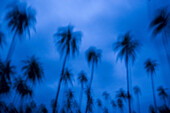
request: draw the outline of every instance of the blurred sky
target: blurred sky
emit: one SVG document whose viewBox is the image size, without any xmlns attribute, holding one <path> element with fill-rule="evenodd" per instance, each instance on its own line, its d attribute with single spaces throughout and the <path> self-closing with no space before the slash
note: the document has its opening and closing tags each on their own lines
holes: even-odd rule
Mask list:
<svg viewBox="0 0 170 113">
<path fill-rule="evenodd" d="M 118 36 L 123 35 L 126 31 L 131 31 L 133 37 L 140 41 L 142 45 L 138 53 L 134 64 L 130 71 L 132 78 L 132 87 L 136 85 L 140 86 L 142 93 L 141 98 L 141 107 L 146 109 L 141 109 L 143 113 L 148 112 L 148 106 L 153 103 L 152 96 L 151 81 L 144 69 L 144 63 L 147 58 L 150 58 L 158 60 L 159 66 L 155 79 L 155 84 L 156 88 L 161 85 L 167 88 L 170 88 L 170 73 L 164 49 L 159 35 L 155 40 L 151 38 L 151 33 L 149 29 L 149 23 L 155 15 L 155 11 L 159 8 L 170 5 L 170 0 L 151 0 L 149 3 L 148 0 L 20 0 L 25 2 L 36 10 L 37 19 L 36 28 L 36 32 L 32 32 L 30 39 L 18 40 L 13 57 L 13 64 L 17 65 L 17 72 L 21 74 L 20 70 L 22 65 L 21 61 L 25 59 L 29 56 L 35 55 L 41 59 L 45 73 L 45 78 L 41 84 L 35 86 L 34 91 L 34 100 L 39 103 L 44 103 L 51 109 L 50 103 L 56 94 L 59 77 L 62 65 L 62 61 L 58 52 L 55 46 L 53 34 L 57 31 L 57 27 L 66 26 L 70 24 L 75 26 L 75 30 L 82 31 L 83 35 L 79 55 L 73 59 L 69 59 L 67 66 L 72 69 L 74 76 L 74 87 L 73 89 L 77 96 L 79 96 L 80 86 L 77 81 L 77 74 L 83 69 L 90 78 L 90 69 L 85 58 L 85 52 L 90 46 L 94 46 L 102 50 L 102 59 L 101 61 L 95 70 L 92 86 L 94 98 L 100 97 L 104 90 L 105 91 L 110 92 L 111 98 L 115 98 L 116 91 L 120 88 L 126 89 L 126 72 L 124 62 L 116 61 L 116 55 L 113 51 L 112 46 Z M 13 34 L 10 31 L 6 26 L 4 16 L 7 10 L 6 5 L 15 0 L 0 0 L 0 17 L 1 29 L 5 32 L 7 39 L 7 45 L 2 51 L 2 58 L 6 56 L 11 40 Z M 160 101 L 158 96 L 156 96 L 159 105 L 161 105 L 163 101 Z M 136 101 L 134 100 L 133 104 L 136 105 Z M 85 98 L 82 102 L 86 103 Z M 64 87 L 61 93 L 64 92 Z"/>
</svg>

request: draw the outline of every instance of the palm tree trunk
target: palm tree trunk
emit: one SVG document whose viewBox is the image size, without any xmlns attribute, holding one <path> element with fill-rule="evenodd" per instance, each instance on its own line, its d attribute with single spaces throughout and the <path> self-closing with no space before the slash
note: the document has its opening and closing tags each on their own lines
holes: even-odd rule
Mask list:
<svg viewBox="0 0 170 113">
<path fill-rule="evenodd" d="M 89 90 L 91 90 L 91 87 L 93 78 L 94 74 L 93 76 L 94 70 L 94 61 L 92 64 L 91 77 L 89 84 Z M 90 97 L 87 95 L 87 102 L 86 109 L 85 113 L 87 113 L 88 109 L 88 102 Z"/>
<path fill-rule="evenodd" d="M 137 94 L 137 99 L 138 103 L 137 101 L 138 105 L 138 113 L 140 113 L 140 103 L 139 98 L 139 94 Z"/>
<path fill-rule="evenodd" d="M 53 108 L 53 113 L 55 113 L 58 102 L 58 99 L 61 86 L 62 80 L 62 76 L 63 76 L 66 63 L 67 57 L 68 56 L 67 53 L 64 59 L 62 70 L 59 82 L 58 87 L 58 88 L 55 100 Z"/>
<path fill-rule="evenodd" d="M 80 99 L 79 106 L 80 108 L 79 109 L 81 110 L 82 99 L 83 95 L 83 89 L 84 89 L 82 84 L 80 95 Z"/>
<path fill-rule="evenodd" d="M 126 63 L 126 67 L 127 81 L 127 89 L 128 103 L 129 109 L 129 113 L 131 113 L 131 100 L 130 93 L 129 89 L 130 91 L 129 82 L 129 77 L 128 66 L 128 60 L 125 61 L 127 61 Z M 128 58 L 127 57 L 127 59 L 128 59 Z"/>
<path fill-rule="evenodd" d="M 155 90 L 154 86 L 153 75 L 151 75 L 151 79 L 152 85 L 153 96 L 154 104 L 156 112 L 157 112 L 157 107 L 155 94 L 155 91 L 154 88 Z"/>
<path fill-rule="evenodd" d="M 9 61 L 13 54 L 15 47 L 16 39 L 16 35 L 17 33 L 15 31 L 13 38 L 12 37 L 12 41 L 10 45 L 10 46 L 6 59 L 6 63 Z"/>
<path fill-rule="evenodd" d="M 94 61 L 92 64 L 91 75 L 91 77 L 89 85 L 90 90 L 91 88 L 92 82 L 94 74 L 93 75 L 94 71 Z"/>
</svg>

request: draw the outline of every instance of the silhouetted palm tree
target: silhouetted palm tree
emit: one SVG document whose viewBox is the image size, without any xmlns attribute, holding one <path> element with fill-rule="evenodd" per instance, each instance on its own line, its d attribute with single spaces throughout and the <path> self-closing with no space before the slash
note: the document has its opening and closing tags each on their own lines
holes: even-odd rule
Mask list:
<svg viewBox="0 0 170 113">
<path fill-rule="evenodd" d="M 67 113 L 72 113 L 74 111 L 72 109 L 73 105 L 73 101 L 74 95 L 72 90 L 70 88 L 66 93 L 66 97 L 67 97 L 65 105 Z"/>
<path fill-rule="evenodd" d="M 8 26 L 14 34 L 13 37 L 8 53 L 6 60 L 7 61 L 9 60 L 13 53 L 16 41 L 16 38 L 17 36 L 22 37 L 21 35 L 27 34 L 30 35 L 30 30 L 31 28 L 35 29 L 34 27 L 36 20 L 35 16 L 35 12 L 31 7 L 27 7 L 27 5 L 19 3 L 17 3 L 13 5 L 9 5 L 12 6 L 8 8 L 10 8 L 6 15 L 6 19 L 8 23 Z"/>
<path fill-rule="evenodd" d="M 111 100 L 111 104 L 113 109 L 117 108 L 115 107 L 117 106 L 115 101 L 113 100 Z"/>
<path fill-rule="evenodd" d="M 168 89 L 166 89 L 161 86 L 159 88 L 158 86 L 157 92 L 158 90 L 158 95 L 159 95 L 162 100 L 163 98 L 164 104 L 165 107 L 166 105 L 166 100 L 168 97 L 168 95 L 166 91 Z"/>
<path fill-rule="evenodd" d="M 140 102 L 139 97 L 141 93 L 141 91 L 139 87 L 137 86 L 136 86 L 132 89 L 134 90 L 134 94 L 135 94 L 137 98 L 138 108 L 138 113 L 140 113 Z"/>
<path fill-rule="evenodd" d="M 104 113 L 109 113 L 109 111 L 107 107 L 104 107 L 103 112 Z"/>
<path fill-rule="evenodd" d="M 13 76 L 15 72 L 14 73 L 15 67 L 16 66 L 11 65 L 11 62 L 4 63 L 0 61 L 0 94 L 7 93 L 9 92 L 11 83 L 11 76 Z"/>
<path fill-rule="evenodd" d="M 121 112 L 123 113 L 123 106 L 124 108 L 123 100 L 120 98 L 118 98 L 117 101 L 117 105 Z"/>
<path fill-rule="evenodd" d="M 127 97 L 127 95 L 123 89 L 119 89 L 119 91 L 117 91 L 116 98 L 120 98 L 125 101 L 126 101 Z"/>
<path fill-rule="evenodd" d="M 87 74 L 83 71 L 82 70 L 79 74 L 78 79 L 79 83 L 80 81 L 81 87 L 80 99 L 79 106 L 81 110 L 82 97 L 83 97 L 84 86 L 87 82 L 88 81 L 86 75 Z"/>
<path fill-rule="evenodd" d="M 93 111 L 93 100 L 91 92 L 91 90 L 88 86 L 86 93 L 87 97 L 87 102 L 86 109 L 85 113 L 89 112 L 92 113 Z"/>
<path fill-rule="evenodd" d="M 27 59 L 29 60 L 27 60 L 23 61 L 24 64 L 22 68 L 22 71 L 24 71 L 24 75 L 26 76 L 26 80 L 27 79 L 34 83 L 35 84 L 37 80 L 38 82 L 41 81 L 44 76 L 44 74 L 43 70 L 42 65 L 39 61 L 39 59 L 34 56 L 31 57 Z"/>
<path fill-rule="evenodd" d="M 102 101 L 98 98 L 96 101 L 99 111 L 101 110 L 102 106 Z"/>
<path fill-rule="evenodd" d="M 95 64 L 97 66 L 98 63 L 101 58 L 101 50 L 97 49 L 94 47 L 90 47 L 86 52 L 86 57 L 89 64 L 91 64 L 92 68 L 91 66 L 91 78 L 89 84 L 89 86 L 87 87 L 91 88 L 91 86 L 93 78 L 94 72 L 94 68 Z"/>
<path fill-rule="evenodd" d="M 104 91 L 102 95 L 107 102 L 109 98 L 109 93 L 105 91 Z"/>
<path fill-rule="evenodd" d="M 70 26 L 64 27 L 59 28 L 57 32 L 54 36 L 57 38 L 56 41 L 56 45 L 60 52 L 63 57 L 64 54 L 64 59 L 62 69 L 60 78 L 59 82 L 56 96 L 54 104 L 53 113 L 55 113 L 57 105 L 58 99 L 59 94 L 62 80 L 62 77 L 64 73 L 66 62 L 69 57 L 69 56 L 73 55 L 74 56 L 77 52 L 78 54 L 79 46 L 82 34 L 80 33 L 82 32 L 76 31 L 76 33 L 73 29 L 73 26 L 68 25 Z"/>
<path fill-rule="evenodd" d="M 130 36 L 130 32 L 127 32 L 122 38 L 115 43 L 114 48 L 115 51 L 118 52 L 117 57 L 118 58 L 121 60 L 124 59 L 125 61 L 126 70 L 127 78 L 127 93 L 128 99 L 129 109 L 129 113 L 131 113 L 131 105 L 130 92 L 129 87 L 130 89 L 129 82 L 130 78 L 129 77 L 129 71 L 128 73 L 129 67 L 129 60 L 133 60 L 131 61 L 134 62 L 136 56 L 136 52 L 139 46 L 139 45 L 138 41 L 132 39 L 131 34 Z"/>
<path fill-rule="evenodd" d="M 152 86 L 153 95 L 154 105 L 157 112 L 157 106 L 156 102 L 155 91 L 154 82 L 153 78 L 156 70 L 157 65 L 158 65 L 156 61 L 157 60 L 146 59 L 148 60 L 146 60 L 144 65 L 145 65 L 146 72 L 149 74 L 150 74 L 151 78 Z"/>
<path fill-rule="evenodd" d="M 25 97 L 29 97 L 27 96 L 32 97 L 32 89 L 27 85 L 25 79 L 24 81 L 21 77 L 17 77 L 19 78 L 15 79 L 14 84 L 14 88 L 15 88 L 17 93 L 21 96 L 21 100 L 22 99 Z"/>
<path fill-rule="evenodd" d="M 164 50 L 165 49 L 169 64 L 170 64 L 170 55 L 168 49 L 168 45 L 167 45 L 169 40 L 168 39 L 169 37 L 167 36 L 169 32 L 170 28 L 169 25 L 170 27 L 170 12 L 168 12 L 166 8 L 161 9 L 157 14 L 159 14 L 152 20 L 150 24 L 150 28 L 153 29 L 153 35 L 154 37 L 159 34 L 161 33 L 162 35 L 162 41 L 164 46 Z"/>
</svg>

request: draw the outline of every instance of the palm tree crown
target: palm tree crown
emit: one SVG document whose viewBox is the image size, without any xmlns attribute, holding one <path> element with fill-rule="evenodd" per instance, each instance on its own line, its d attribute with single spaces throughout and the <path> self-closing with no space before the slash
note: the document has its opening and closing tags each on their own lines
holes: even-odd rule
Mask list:
<svg viewBox="0 0 170 113">
<path fill-rule="evenodd" d="M 71 83 L 72 86 L 73 74 L 74 73 L 70 72 L 72 71 L 67 68 L 65 68 L 64 73 L 62 77 L 62 79 L 67 85 L 68 82 Z"/>
<path fill-rule="evenodd" d="M 114 48 L 115 51 L 119 51 L 117 56 L 117 60 L 119 57 L 122 61 L 123 58 L 125 58 L 125 62 L 127 66 L 127 63 L 130 57 L 131 59 L 132 57 L 132 61 L 136 60 L 135 59 L 136 53 L 136 51 L 139 46 L 139 44 L 137 40 L 132 39 L 131 34 L 130 36 L 130 32 L 127 32 L 122 38 L 115 43 Z"/>
<path fill-rule="evenodd" d="M 6 17 L 7 22 L 8 20 L 8 27 L 11 28 L 11 32 L 12 31 L 19 35 L 23 35 L 24 33 L 28 34 L 26 33 L 30 34 L 30 28 L 34 28 L 34 27 L 36 20 L 35 16 L 35 12 L 31 7 L 27 7 L 25 4 L 19 3 L 21 4 L 17 3 L 13 5 L 10 5 L 13 7 L 10 7 L 10 9 L 7 14 Z"/>
<path fill-rule="evenodd" d="M 154 36 L 162 32 L 167 33 L 169 29 L 170 21 L 170 13 L 168 12 L 167 12 L 166 8 L 162 8 L 164 9 L 161 9 L 157 16 L 152 20 L 150 24 L 150 28 L 154 29 L 153 30 L 153 34 Z"/>
<path fill-rule="evenodd" d="M 86 52 L 86 56 L 88 63 L 93 63 L 97 65 L 99 61 L 101 58 L 101 50 L 99 49 L 94 48 L 96 47 L 90 47 Z"/>
<path fill-rule="evenodd" d="M 23 61 L 24 65 L 22 68 L 23 72 L 24 70 L 24 76 L 25 74 L 26 78 L 30 80 L 34 83 L 37 81 L 43 80 L 42 79 L 44 75 L 43 69 L 41 64 L 38 59 L 39 58 L 37 58 L 34 56 L 31 57 L 27 60 Z"/>
<path fill-rule="evenodd" d="M 32 97 L 32 89 L 27 85 L 25 80 L 24 80 L 20 77 L 16 79 L 15 78 L 14 87 L 15 88 L 17 92 L 21 97 L 22 98 L 29 96 Z"/>
<path fill-rule="evenodd" d="M 78 52 L 79 48 L 79 46 L 81 39 L 82 35 L 80 31 L 76 31 L 72 30 L 75 28 L 73 26 L 69 25 L 66 27 L 60 27 L 57 32 L 57 33 L 54 34 L 54 35 L 56 38 L 56 45 L 62 55 L 64 54 L 66 55 L 70 55 L 70 54 L 74 55 Z"/>
<path fill-rule="evenodd" d="M 154 73 L 155 73 L 157 65 L 158 65 L 156 60 L 147 59 L 145 62 L 145 67 L 146 71 L 152 75 Z"/>
<path fill-rule="evenodd" d="M 139 87 L 137 86 L 136 86 L 132 89 L 134 90 L 134 94 L 139 95 L 137 94 L 141 94 L 141 91 Z"/>
<path fill-rule="evenodd" d="M 87 84 L 88 79 L 87 81 L 86 73 L 83 71 L 82 71 L 79 73 L 78 80 L 81 84 L 82 88 L 86 82 Z"/>
</svg>

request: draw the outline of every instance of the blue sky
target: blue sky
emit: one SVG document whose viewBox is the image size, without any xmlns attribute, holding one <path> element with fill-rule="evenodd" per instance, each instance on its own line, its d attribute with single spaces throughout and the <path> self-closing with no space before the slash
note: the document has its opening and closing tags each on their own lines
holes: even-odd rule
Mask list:
<svg viewBox="0 0 170 113">
<path fill-rule="evenodd" d="M 151 39 L 151 33 L 148 27 L 151 20 L 154 16 L 157 9 L 163 6 L 166 6 L 170 4 L 170 0 L 152 0 L 149 2 L 146 0 L 20 0 L 25 2 L 36 10 L 36 16 L 37 20 L 36 27 L 36 32 L 32 32 L 30 39 L 27 38 L 21 41 L 18 41 L 15 50 L 13 57 L 13 63 L 17 64 L 17 68 L 21 69 L 21 60 L 25 59 L 29 56 L 35 55 L 39 57 L 43 65 L 45 73 L 45 78 L 41 84 L 35 87 L 34 98 L 37 102 L 46 104 L 50 108 L 51 99 L 55 97 L 62 64 L 61 58 L 55 46 L 53 34 L 56 32 L 58 27 L 70 24 L 75 26 L 75 30 L 82 31 L 83 35 L 79 55 L 73 59 L 69 59 L 68 65 L 72 70 L 74 74 L 74 92 L 79 94 L 80 88 L 77 81 L 77 74 L 82 70 L 86 71 L 89 78 L 90 76 L 90 69 L 85 58 L 85 52 L 90 46 L 94 46 L 102 50 L 102 60 L 96 68 L 92 86 L 94 98 L 101 97 L 102 91 L 108 91 L 113 99 L 116 92 L 120 87 L 126 89 L 126 72 L 124 62 L 116 61 L 116 55 L 111 48 L 113 44 L 119 36 L 130 30 L 135 38 L 141 42 L 141 47 L 139 52 L 138 52 L 136 60 L 130 72 L 132 77 L 132 86 L 138 85 L 141 89 L 142 93 L 141 100 L 142 108 L 148 107 L 153 102 L 152 98 L 151 83 L 150 79 L 144 69 L 144 61 L 148 58 L 152 58 L 158 60 L 159 66 L 155 79 L 156 88 L 161 85 L 167 88 L 170 88 L 169 79 L 170 72 L 164 50 L 162 44 L 160 41 L 161 36 L 158 36 L 155 40 Z M 12 34 L 8 29 L 5 22 L 4 17 L 6 13 L 6 5 L 14 0 L 1 0 L 0 17 L 1 29 L 5 32 L 7 39 L 7 45 L 2 51 L 3 55 L 5 58 L 11 40 Z M 162 103 L 157 95 L 157 101 L 159 101 L 159 106 Z M 142 109 L 142 112 L 148 112 L 148 109 Z M 83 101 L 85 104 L 86 100 Z"/>
</svg>

